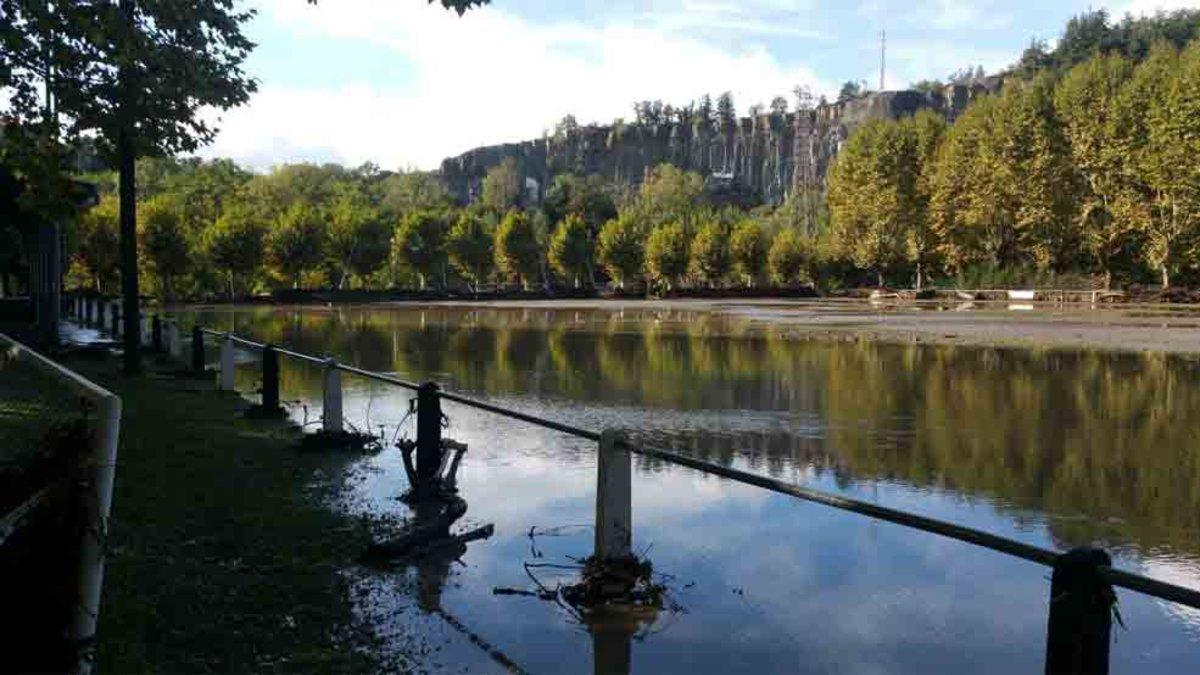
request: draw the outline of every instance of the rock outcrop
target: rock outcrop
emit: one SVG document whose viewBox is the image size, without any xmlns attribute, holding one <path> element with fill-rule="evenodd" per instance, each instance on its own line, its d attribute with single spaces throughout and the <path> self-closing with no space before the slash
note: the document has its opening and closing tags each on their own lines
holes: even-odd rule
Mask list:
<svg viewBox="0 0 1200 675">
<path fill-rule="evenodd" d="M 949 85 L 938 92 L 888 91 L 821 106 L 812 111 L 762 115 L 740 119 L 726 128 L 673 123 L 654 125 L 627 124 L 579 126 L 542 139 L 477 148 L 442 162 L 440 173 L 452 195 L 464 202 L 478 198 L 486 171 L 509 158 L 514 159 L 526 189 L 526 202 L 539 203 L 554 175 L 561 173 L 597 174 L 611 180 L 632 185 L 640 183 L 651 168 L 665 162 L 704 175 L 712 191 L 744 203 L 781 203 L 797 186 L 821 186 L 829 164 L 853 129 L 870 119 L 900 119 L 928 107 L 953 120 L 975 96 L 999 89 L 999 78 L 989 78 L 969 84 Z"/>
</svg>

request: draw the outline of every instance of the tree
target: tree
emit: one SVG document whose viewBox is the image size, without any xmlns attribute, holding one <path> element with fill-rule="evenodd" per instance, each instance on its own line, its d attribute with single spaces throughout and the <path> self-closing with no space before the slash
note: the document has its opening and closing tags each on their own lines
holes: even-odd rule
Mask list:
<svg viewBox="0 0 1200 675">
<path fill-rule="evenodd" d="M 814 110 L 816 106 L 816 98 L 809 87 L 805 85 L 797 85 L 792 89 L 792 93 L 796 100 L 796 110 L 799 112 L 806 112 Z"/>
<path fill-rule="evenodd" d="M 1119 123 L 1129 130 L 1130 149 L 1136 174 L 1148 195 L 1147 206 L 1138 222 L 1144 238 L 1143 252 L 1147 262 L 1159 272 L 1163 288 L 1170 286 L 1172 271 L 1180 266 L 1182 250 L 1195 245 L 1200 220 L 1200 171 L 1195 167 L 1200 145 L 1196 130 L 1200 128 L 1200 97 L 1195 90 L 1195 77 L 1200 74 L 1200 42 L 1195 43 L 1180 55 L 1170 43 L 1164 41 L 1156 44 L 1122 91 L 1118 107 Z"/>
<path fill-rule="evenodd" d="M 655 167 L 642 185 L 629 210 L 636 212 L 640 218 L 652 226 L 678 222 L 683 225 L 686 231 L 690 232 L 699 209 L 703 202 L 703 179 L 698 173 L 685 171 L 669 164 L 664 163 Z"/>
<path fill-rule="evenodd" d="M 542 255 L 536 234 L 528 216 L 523 212 L 511 210 L 502 219 L 495 234 L 494 254 L 497 269 L 509 279 L 516 279 L 524 288 L 528 288 L 530 280 L 537 276 Z"/>
<path fill-rule="evenodd" d="M 698 229 L 691 243 L 690 249 L 691 265 L 694 272 L 699 278 L 711 285 L 718 284 L 728 275 L 730 268 L 729 234 L 727 229 L 718 222 L 707 222 Z"/>
<path fill-rule="evenodd" d="M 623 289 L 628 281 L 636 279 L 642 273 L 644 262 L 644 229 L 639 221 L 629 214 L 622 214 L 617 218 L 610 220 L 601 228 L 598 239 L 598 258 L 608 272 Z"/>
<path fill-rule="evenodd" d="M 120 226 L 122 286 L 125 308 L 125 371 L 139 371 L 137 234 L 135 208 L 135 157 L 190 152 L 214 137 L 207 110 L 227 109 L 245 102 L 256 84 L 241 68 L 253 45 L 240 31 L 252 14 L 222 0 L 200 0 L 181 6 L 171 3 L 122 1 L 118 3 L 6 3 L 0 29 L 0 43 L 4 44 L 3 81 L 9 90 L 7 117 L 17 127 L 30 120 L 65 120 L 68 136 L 95 130 L 95 141 L 102 153 L 117 165 L 120 175 Z M 56 122 L 46 135 L 52 146 L 59 142 Z M 37 95 L 43 90 L 54 111 L 42 109 Z"/>
<path fill-rule="evenodd" d="M 447 259 L 445 247 L 446 231 L 446 220 L 443 215 L 436 212 L 425 210 L 410 213 L 402 219 L 393 236 L 393 247 L 398 258 L 416 272 L 419 278 L 421 290 L 426 288 L 429 277 L 445 269 Z"/>
<path fill-rule="evenodd" d="M 1111 285 L 1114 259 L 1129 246 L 1134 220 L 1129 215 L 1142 204 L 1128 179 L 1132 174 L 1128 152 L 1130 129 L 1119 123 L 1118 95 L 1133 71 L 1130 62 L 1118 54 L 1094 57 L 1073 68 L 1060 82 L 1055 92 L 1056 107 L 1069 143 L 1072 160 L 1087 189 L 1082 193 L 1079 221 L 1083 243 L 1101 267 L 1106 289 Z"/>
<path fill-rule="evenodd" d="M 828 194 L 832 233 L 839 247 L 861 268 L 876 270 L 879 286 L 883 285 L 885 272 L 903 257 L 906 240 L 906 228 L 918 214 L 916 193 L 917 167 L 915 138 L 900 123 L 888 120 L 875 120 L 866 123 L 850 138 L 829 171 Z"/>
<path fill-rule="evenodd" d="M 556 175 L 547 192 L 542 207 L 550 223 L 558 223 L 571 214 L 579 215 L 586 225 L 590 237 L 595 237 L 603 223 L 617 216 L 617 209 L 614 201 L 601 177 L 595 174 L 584 177 L 569 174 Z"/>
<path fill-rule="evenodd" d="M 397 222 L 411 212 L 423 210 L 441 210 L 451 206 L 451 198 L 443 182 L 434 172 L 411 171 L 391 174 L 383 178 L 375 187 L 375 191 L 379 198 L 380 209 L 386 219 Z"/>
<path fill-rule="evenodd" d="M 112 196 L 102 199 L 98 205 L 82 214 L 77 225 L 75 258 L 92 282 L 94 288 L 99 292 L 104 292 L 106 280 L 115 279 L 119 255 L 119 241 L 118 237 L 119 213 L 117 200 Z"/>
<path fill-rule="evenodd" d="M 168 303 L 175 299 L 175 279 L 187 271 L 191 253 L 178 206 L 170 197 L 160 196 L 139 204 L 139 243 L 160 282 L 163 296 Z"/>
<path fill-rule="evenodd" d="M 786 98 L 782 96 L 775 96 L 770 103 L 770 111 L 772 115 L 781 116 L 785 115 L 788 111 L 788 102 Z"/>
<path fill-rule="evenodd" d="M 737 273 L 745 278 L 747 287 L 753 286 L 756 280 L 760 277 L 765 266 L 766 243 L 762 228 L 759 223 L 751 219 L 746 219 L 737 225 L 733 231 L 730 241 L 730 251 L 734 269 Z"/>
<path fill-rule="evenodd" d="M 865 82 L 853 81 L 845 81 L 840 89 L 837 99 L 839 103 L 864 96 L 869 92 Z"/>
<path fill-rule="evenodd" d="M 343 289 L 351 274 L 363 279 L 379 269 L 387 259 L 390 251 L 391 230 L 378 210 L 363 191 L 356 186 L 343 185 L 327 214 L 329 224 L 326 250 L 328 263 L 337 276 L 336 287 Z"/>
<path fill-rule="evenodd" d="M 233 299 L 236 294 L 236 280 L 239 275 L 246 276 L 256 270 L 262 263 L 264 247 L 264 229 L 246 209 L 236 205 L 227 209 L 225 213 L 205 231 L 203 239 L 204 248 L 210 260 L 218 267 L 227 273 L 229 298 Z"/>
<path fill-rule="evenodd" d="M 551 265 L 562 276 L 573 281 L 575 287 L 580 287 L 582 279 L 587 279 L 590 283 L 592 259 L 592 244 L 585 224 L 580 216 L 572 214 L 561 221 L 551 237 L 548 254 Z"/>
<path fill-rule="evenodd" d="M 720 129 L 728 133 L 732 132 L 736 125 L 737 119 L 736 110 L 731 92 L 727 91 L 719 96 L 716 104 L 717 116 L 717 122 Z"/>
<path fill-rule="evenodd" d="M 709 94 L 703 94 L 696 109 L 695 119 L 694 122 L 704 128 L 711 128 L 715 121 L 715 115 L 712 100 Z"/>
<path fill-rule="evenodd" d="M 686 230 L 681 223 L 659 225 L 647 237 L 645 245 L 645 266 L 647 274 L 650 278 L 663 284 L 669 291 L 687 271 L 689 259 L 688 252 L 688 240 Z"/>
<path fill-rule="evenodd" d="M 790 285 L 802 280 L 805 267 L 809 264 L 810 255 L 805 240 L 796 229 L 782 229 L 776 234 L 771 243 L 768 255 L 768 264 L 771 275 L 779 284 Z"/>
<path fill-rule="evenodd" d="M 483 180 L 481 201 L 484 206 L 499 214 L 504 213 L 520 206 L 522 185 L 519 171 L 515 159 L 507 156 L 501 163 L 489 169 Z"/>
<path fill-rule="evenodd" d="M 936 171 L 935 158 L 946 128 L 945 119 L 929 110 L 923 110 L 902 123 L 904 132 L 910 134 L 915 144 L 916 178 L 913 216 L 906 233 L 906 252 L 909 261 L 914 264 L 916 273 L 915 288 L 922 290 L 926 271 L 930 268 L 937 245 L 930 209 L 934 186 L 934 176 Z"/>
<path fill-rule="evenodd" d="M 311 206 L 302 202 L 295 202 L 274 222 L 265 239 L 266 262 L 274 273 L 291 282 L 293 288 L 300 288 L 302 274 L 317 267 L 325 257 L 325 229 L 321 213 Z"/>
<path fill-rule="evenodd" d="M 450 260 L 458 270 L 473 282 L 474 290 L 478 292 L 480 284 L 486 281 L 494 268 L 493 236 L 488 230 L 482 218 L 468 211 L 462 211 L 458 215 L 447 236 L 446 244 Z"/>
</svg>

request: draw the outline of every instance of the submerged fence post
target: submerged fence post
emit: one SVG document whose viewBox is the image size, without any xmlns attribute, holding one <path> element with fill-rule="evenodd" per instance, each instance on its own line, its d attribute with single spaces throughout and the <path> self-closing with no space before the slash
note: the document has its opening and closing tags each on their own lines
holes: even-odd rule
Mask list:
<svg viewBox="0 0 1200 675">
<path fill-rule="evenodd" d="M 627 558 L 631 555 L 632 513 L 631 498 L 631 456 L 629 450 L 624 446 L 618 433 L 612 430 L 604 430 L 600 437 L 597 464 L 597 480 L 595 526 L 595 557 L 599 560 L 615 560 Z"/>
<path fill-rule="evenodd" d="M 442 460 L 440 396 L 437 383 L 425 381 L 417 390 L 417 428 L 416 473 L 418 480 L 418 486 L 414 486 L 418 494 L 431 485 L 436 478 Z"/>
<path fill-rule="evenodd" d="M 176 321 L 168 321 L 166 324 L 166 337 L 167 349 L 169 356 L 173 359 L 178 360 L 182 360 L 182 344 L 179 325 Z"/>
<path fill-rule="evenodd" d="M 192 331 L 192 342 L 191 346 L 192 360 L 192 371 L 197 374 L 205 372 L 204 336 L 200 325 L 194 325 Z"/>
<path fill-rule="evenodd" d="M 163 342 L 162 321 L 158 314 L 151 316 L 151 346 L 154 352 L 163 352 Z"/>
<path fill-rule="evenodd" d="M 1057 557 L 1052 574 L 1045 668 L 1046 675 L 1107 674 L 1109 670 L 1109 654 L 1112 613 L 1116 598 L 1113 588 L 1100 574 L 1099 567 L 1112 565 L 1110 556 L 1103 550 L 1084 547 L 1074 549 Z"/>
<path fill-rule="evenodd" d="M 274 346 L 268 344 L 263 348 L 262 359 L 262 406 L 264 414 L 272 414 L 280 410 L 279 393 L 279 365 L 278 352 Z"/>
<path fill-rule="evenodd" d="M 343 414 L 341 376 L 336 360 L 330 358 L 325 361 L 323 377 L 323 400 L 322 427 L 325 432 L 335 433 L 343 431 Z"/>
<path fill-rule="evenodd" d="M 230 334 L 226 333 L 221 344 L 220 362 L 219 385 L 220 390 L 232 391 L 235 389 L 234 382 L 234 348 L 232 338 Z"/>
</svg>

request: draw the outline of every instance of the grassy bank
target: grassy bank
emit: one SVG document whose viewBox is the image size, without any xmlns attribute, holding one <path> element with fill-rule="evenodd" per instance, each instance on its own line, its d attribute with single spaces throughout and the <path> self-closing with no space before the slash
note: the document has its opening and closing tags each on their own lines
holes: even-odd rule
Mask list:
<svg viewBox="0 0 1200 675">
<path fill-rule="evenodd" d="M 374 669 L 368 632 L 353 620 L 347 580 L 341 572 L 369 542 L 366 526 L 327 507 L 326 500 L 337 495 L 345 459 L 294 450 L 299 431 L 280 421 L 243 420 L 237 396 L 215 392 L 210 385 L 153 374 L 130 378 L 119 375 L 116 360 L 67 359 L 66 364 L 123 397 L 124 407 L 107 567 L 97 646 L 100 672 L 360 672 Z M 9 396 L 0 388 L 0 429 L 9 439 L 33 439 L 44 422 L 38 396 Z"/>
</svg>

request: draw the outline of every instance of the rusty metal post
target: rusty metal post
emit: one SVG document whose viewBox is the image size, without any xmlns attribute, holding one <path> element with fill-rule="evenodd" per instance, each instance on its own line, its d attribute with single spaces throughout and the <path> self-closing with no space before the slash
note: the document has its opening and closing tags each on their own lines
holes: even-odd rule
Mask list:
<svg viewBox="0 0 1200 675">
<path fill-rule="evenodd" d="M 235 391 L 235 364 L 234 355 L 235 351 L 231 335 L 227 333 L 224 337 L 221 344 L 220 360 L 219 389 L 227 391 Z"/>
<path fill-rule="evenodd" d="M 163 352 L 163 335 L 162 322 L 160 316 L 156 314 L 151 316 L 151 347 L 154 352 L 159 353 Z"/>
<path fill-rule="evenodd" d="M 1046 675 L 1103 675 L 1108 673 L 1111 624 L 1116 595 L 1111 585 L 1100 575 L 1099 567 L 1112 565 L 1110 556 L 1103 550 L 1083 547 L 1074 549 L 1059 556 L 1055 563 L 1052 575 L 1045 667 Z"/>
<path fill-rule="evenodd" d="M 597 482 L 595 519 L 595 557 L 599 560 L 618 560 L 628 558 L 631 554 L 632 515 L 631 496 L 632 465 L 630 452 L 620 441 L 620 437 L 614 430 L 605 430 L 601 433 L 597 463 Z"/>
<path fill-rule="evenodd" d="M 192 338 L 191 351 L 192 371 L 195 373 L 204 373 L 205 367 L 204 336 L 200 325 L 194 325 L 192 331 Z"/>
<path fill-rule="evenodd" d="M 426 382 L 419 387 L 417 394 L 417 430 L 416 473 L 419 485 L 414 486 L 418 494 L 422 494 L 434 484 L 442 458 L 441 425 L 442 417 L 438 385 L 433 382 Z"/>
<path fill-rule="evenodd" d="M 264 414 L 274 414 L 280 410 L 279 382 L 280 378 L 278 352 L 273 345 L 267 344 L 264 348 L 262 355 L 262 405 Z"/>
</svg>

